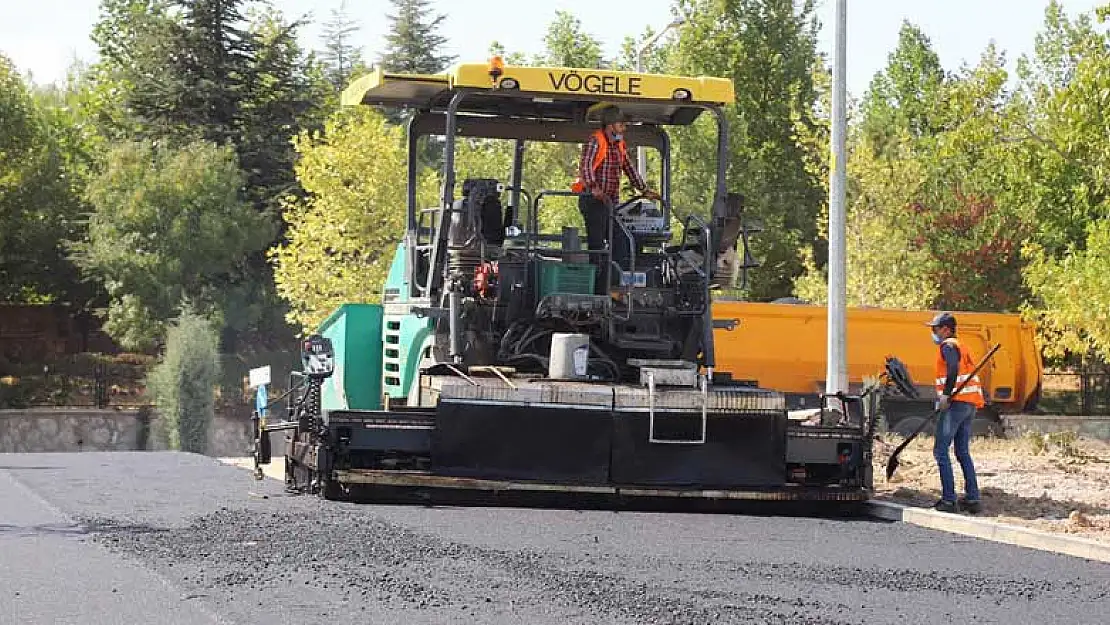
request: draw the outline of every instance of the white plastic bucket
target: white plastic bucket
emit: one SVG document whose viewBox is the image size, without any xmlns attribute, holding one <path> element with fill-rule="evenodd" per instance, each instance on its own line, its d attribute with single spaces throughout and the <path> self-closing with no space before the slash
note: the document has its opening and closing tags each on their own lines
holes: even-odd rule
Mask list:
<svg viewBox="0 0 1110 625">
<path fill-rule="evenodd" d="M 549 366 L 549 378 L 559 380 L 573 380 L 586 378 L 589 353 L 589 336 L 585 334 L 565 333 L 556 333 L 552 335 Z"/>
</svg>

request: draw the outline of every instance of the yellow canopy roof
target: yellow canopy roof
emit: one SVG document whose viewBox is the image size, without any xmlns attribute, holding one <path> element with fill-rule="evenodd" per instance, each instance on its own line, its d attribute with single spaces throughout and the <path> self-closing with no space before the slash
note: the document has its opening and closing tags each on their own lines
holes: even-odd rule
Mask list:
<svg viewBox="0 0 1110 625">
<path fill-rule="evenodd" d="M 461 90 L 473 91 L 477 97 L 467 97 L 461 110 L 510 116 L 566 117 L 573 111 L 589 110 L 601 103 L 616 104 L 633 119 L 667 123 L 689 123 L 705 105 L 725 105 L 735 101 L 732 80 L 709 77 L 692 77 L 592 69 L 513 66 L 500 67 L 500 73 L 490 72 L 494 65 L 485 63 L 461 63 L 438 75 L 390 74 L 379 69 L 352 82 L 341 94 L 342 105 L 382 105 L 405 106 L 431 110 L 446 108 L 453 94 Z"/>
</svg>

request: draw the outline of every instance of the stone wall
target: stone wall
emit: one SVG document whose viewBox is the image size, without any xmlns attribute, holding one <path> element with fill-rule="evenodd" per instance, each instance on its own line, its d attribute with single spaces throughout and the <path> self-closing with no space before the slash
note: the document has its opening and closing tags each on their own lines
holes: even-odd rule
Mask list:
<svg viewBox="0 0 1110 625">
<path fill-rule="evenodd" d="M 1016 414 L 1002 416 L 1008 436 L 1018 436 L 1030 431 L 1042 433 L 1075 432 L 1081 436 L 1094 439 L 1110 442 L 1110 416 L 1073 416 Z"/>
<path fill-rule="evenodd" d="M 0 453 L 13 452 L 129 451 L 165 449 L 165 445 L 156 434 L 159 430 L 158 416 L 147 409 L 121 410 L 110 409 L 36 408 L 16 410 L 0 410 Z M 213 456 L 249 456 L 252 447 L 250 419 L 218 417 L 210 424 L 207 454 Z"/>
</svg>

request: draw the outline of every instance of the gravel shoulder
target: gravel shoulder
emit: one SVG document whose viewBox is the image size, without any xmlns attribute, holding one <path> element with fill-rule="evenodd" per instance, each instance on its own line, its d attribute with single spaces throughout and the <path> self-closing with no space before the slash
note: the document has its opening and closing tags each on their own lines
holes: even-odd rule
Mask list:
<svg viewBox="0 0 1110 625">
<path fill-rule="evenodd" d="M 1110 451 L 1110 444 L 1066 435 L 1033 435 L 1011 440 L 973 439 L 971 453 L 976 466 L 984 509 L 979 516 L 1011 524 L 1090 539 L 1110 544 Z M 900 441 L 893 436 L 875 446 L 876 499 L 917 506 L 931 506 L 940 496 L 939 478 L 932 453 L 933 439 L 923 436 L 910 444 L 900 457 L 900 467 L 890 482 L 885 481 L 885 466 L 890 454 Z M 962 493 L 963 479 L 953 454 L 952 458 L 958 491 Z"/>
<path fill-rule="evenodd" d="M 276 480 L 254 481 L 248 472 L 205 457 L 170 453 L 91 454 L 3 456 L 4 472 L 77 522 L 85 531 L 71 540 L 88 543 L 171 584 L 165 600 L 176 605 L 199 601 L 229 623 L 519 623 L 766 623 L 865 624 L 902 622 L 1057 623 L 1101 622 L 1110 591 L 1110 566 L 893 523 L 774 516 L 397 506 L 327 502 L 312 497 L 285 496 Z"/>
</svg>

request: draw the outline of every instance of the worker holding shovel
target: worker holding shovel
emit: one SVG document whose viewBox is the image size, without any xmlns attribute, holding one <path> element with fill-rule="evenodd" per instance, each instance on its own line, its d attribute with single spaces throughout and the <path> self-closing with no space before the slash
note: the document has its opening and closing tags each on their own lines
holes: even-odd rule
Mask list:
<svg viewBox="0 0 1110 625">
<path fill-rule="evenodd" d="M 962 509 L 972 513 L 980 512 L 980 497 L 974 465 L 969 450 L 973 419 L 977 410 L 986 404 L 975 361 L 968 348 L 956 336 L 956 318 L 946 311 L 937 315 L 925 325 L 931 326 L 933 340 L 939 347 L 936 363 L 935 385 L 938 397 L 937 409 L 940 413 L 937 423 L 934 450 L 942 487 L 942 498 L 933 506 L 937 511 L 957 512 Z M 964 477 L 966 496 L 957 501 L 952 467 L 948 448 L 953 445 Z"/>
</svg>

